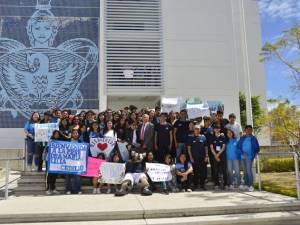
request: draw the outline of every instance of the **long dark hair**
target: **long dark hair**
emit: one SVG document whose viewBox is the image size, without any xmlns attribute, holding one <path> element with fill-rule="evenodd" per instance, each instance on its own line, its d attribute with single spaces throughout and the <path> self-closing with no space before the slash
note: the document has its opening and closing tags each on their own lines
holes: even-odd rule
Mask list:
<svg viewBox="0 0 300 225">
<path fill-rule="evenodd" d="M 37 122 L 41 121 L 40 120 L 40 114 L 37 112 L 33 112 L 31 115 L 30 119 L 30 123 L 31 123 L 35 122 L 33 120 L 33 116 L 34 114 L 38 114 L 39 118 Z"/>
<path fill-rule="evenodd" d="M 54 130 L 51 137 L 52 140 L 61 140 L 61 138 L 62 138 L 59 130 Z M 55 136 L 55 135 L 57 132 L 59 136 L 60 137 L 56 139 Z"/>
<path fill-rule="evenodd" d="M 180 158 L 183 154 L 185 157 L 185 159 L 184 166 L 186 172 L 188 169 L 188 162 L 187 157 L 185 153 L 181 153 L 179 156 L 179 162 L 182 163 L 180 160 Z"/>
</svg>

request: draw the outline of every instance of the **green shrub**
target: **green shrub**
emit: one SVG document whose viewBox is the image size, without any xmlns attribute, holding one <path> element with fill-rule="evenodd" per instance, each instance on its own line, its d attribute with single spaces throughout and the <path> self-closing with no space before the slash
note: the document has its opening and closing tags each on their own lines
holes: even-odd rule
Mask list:
<svg viewBox="0 0 300 225">
<path fill-rule="evenodd" d="M 260 166 L 261 164 L 261 172 L 267 173 L 276 172 L 291 172 L 295 171 L 294 159 L 290 158 L 270 158 L 272 159 L 263 158 L 261 161 Z"/>
</svg>

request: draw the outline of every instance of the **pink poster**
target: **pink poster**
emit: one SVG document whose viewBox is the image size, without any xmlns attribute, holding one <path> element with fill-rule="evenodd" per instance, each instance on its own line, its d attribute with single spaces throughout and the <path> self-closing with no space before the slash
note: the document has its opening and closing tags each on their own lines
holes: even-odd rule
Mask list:
<svg viewBox="0 0 300 225">
<path fill-rule="evenodd" d="M 100 167 L 105 161 L 106 160 L 103 160 L 91 157 L 88 157 L 87 170 L 88 171 L 80 176 L 91 177 L 99 177 L 99 173 Z"/>
</svg>

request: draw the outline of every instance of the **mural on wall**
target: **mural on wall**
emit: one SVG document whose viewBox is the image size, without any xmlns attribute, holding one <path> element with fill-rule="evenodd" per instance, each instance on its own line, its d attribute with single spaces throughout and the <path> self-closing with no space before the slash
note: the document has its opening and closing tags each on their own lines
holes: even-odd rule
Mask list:
<svg viewBox="0 0 300 225">
<path fill-rule="evenodd" d="M 22 123 L 14 124 L 3 124 L 2 120 L 5 121 L 11 116 L 12 121 L 17 118 L 20 123 L 22 118 L 29 118 L 33 111 L 43 112 L 51 108 L 70 109 L 91 108 L 98 108 L 98 88 L 96 84 L 98 83 L 98 49 L 97 44 L 98 40 L 99 18 L 99 3 L 93 0 L 85 0 L 85 5 L 81 2 L 77 0 L 57 0 L 56 11 L 61 14 L 57 17 L 51 10 L 55 5 L 53 0 L 36 0 L 36 5 L 32 15 L 26 21 L 18 20 L 17 14 L 14 22 L 15 26 L 14 28 L 18 37 L 18 29 L 23 29 L 23 35 L 20 35 L 19 40 L 9 37 L 5 37 L 2 27 L 6 25 L 4 19 L 1 19 L 0 58 L 0 123 L 0 127 L 19 127 Z M 89 13 L 97 15 L 72 15 L 72 9 L 67 12 L 69 17 L 63 17 L 64 8 L 71 2 L 78 3 L 80 9 L 98 6 L 98 12 Z M 56 39 L 61 31 L 62 34 L 59 39 L 64 41 L 60 43 Z M 21 41 L 27 36 L 27 42 L 28 45 Z M 12 8 L 11 5 L 7 5 L 8 12 Z M 73 10 L 77 10 L 74 14 L 78 14 L 78 8 Z M 79 37 L 82 32 L 85 37 Z M 84 82 L 92 86 L 83 85 Z M 20 0 L 19 5 L 25 1 Z M 92 30 L 87 30 L 87 26 Z M 86 31 L 81 32 L 82 28 Z M 70 37 L 73 34 L 75 38 Z M 64 1 L 66 5 L 62 4 Z"/>
</svg>

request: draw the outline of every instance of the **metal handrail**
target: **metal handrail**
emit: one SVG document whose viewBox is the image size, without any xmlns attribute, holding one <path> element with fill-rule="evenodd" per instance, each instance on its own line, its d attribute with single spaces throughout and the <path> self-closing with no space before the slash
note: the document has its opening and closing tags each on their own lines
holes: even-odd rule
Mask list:
<svg viewBox="0 0 300 225">
<path fill-rule="evenodd" d="M 6 168 L 5 182 L 5 186 L 4 199 L 7 200 L 8 198 L 8 189 L 9 183 L 10 167 L 10 161 L 23 160 L 27 159 L 26 158 L 25 155 L 24 157 L 20 157 L 6 158 L 0 158 L 0 161 L 6 161 L 6 165 L 5 170 Z M 25 165 L 25 162 L 24 163 Z"/>
<path fill-rule="evenodd" d="M 299 170 L 299 163 L 298 165 L 299 159 L 299 153 L 295 151 L 291 151 L 293 152 L 273 152 L 261 153 L 257 154 L 256 160 L 257 164 L 258 176 L 258 183 L 259 191 L 263 190 L 262 189 L 261 178 L 260 161 L 260 155 L 280 155 L 284 156 L 288 155 L 289 156 L 293 156 L 294 161 L 295 165 L 295 173 L 297 192 L 297 199 L 300 200 L 300 187 Z"/>
</svg>

